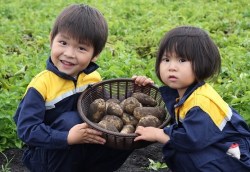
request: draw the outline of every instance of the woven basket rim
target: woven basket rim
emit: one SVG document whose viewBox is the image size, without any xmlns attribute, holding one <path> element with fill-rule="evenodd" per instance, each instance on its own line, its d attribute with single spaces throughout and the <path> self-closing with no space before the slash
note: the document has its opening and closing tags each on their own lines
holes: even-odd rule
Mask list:
<svg viewBox="0 0 250 172">
<path fill-rule="evenodd" d="M 81 101 L 85 94 L 88 94 L 92 89 L 105 84 L 115 82 L 134 82 L 134 80 L 130 78 L 120 78 L 116 79 L 110 79 L 101 81 L 90 86 L 91 87 L 82 92 L 78 99 L 77 106 L 78 111 L 85 122 L 91 126 L 91 127 L 100 131 L 104 133 L 110 135 L 114 135 L 129 138 L 134 138 L 139 135 L 135 133 L 124 134 L 126 133 L 124 133 L 114 132 L 103 128 L 97 125 L 87 118 L 87 117 L 83 112 L 82 108 L 81 107 Z M 163 123 L 158 127 L 156 128 L 161 128 L 161 129 L 166 126 L 169 122 L 171 117 L 169 116 L 171 115 L 167 115 Z M 157 86 L 150 84 L 145 85 L 147 86 L 139 86 L 142 87 L 149 87 L 157 90 L 159 89 Z"/>
</svg>

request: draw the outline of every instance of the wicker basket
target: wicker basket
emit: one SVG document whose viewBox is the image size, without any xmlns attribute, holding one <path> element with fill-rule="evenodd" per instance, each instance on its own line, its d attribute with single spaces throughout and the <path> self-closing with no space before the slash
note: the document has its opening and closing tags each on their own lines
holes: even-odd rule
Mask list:
<svg viewBox="0 0 250 172">
<path fill-rule="evenodd" d="M 140 92 L 148 94 L 152 97 L 158 102 L 157 106 L 161 106 L 165 107 L 165 105 L 158 90 L 158 88 L 152 85 L 143 86 L 139 86 L 131 79 L 120 78 L 122 79 L 115 79 L 105 80 L 101 82 L 97 83 L 93 85 L 82 93 L 79 97 L 77 107 L 78 105 L 78 111 L 82 119 L 93 128 L 103 133 L 102 137 L 106 139 L 105 145 L 112 148 L 119 149 L 127 150 L 141 148 L 147 146 L 153 142 L 141 141 L 134 142 L 133 140 L 137 135 L 134 133 L 130 134 L 126 134 L 110 131 L 100 127 L 93 122 L 89 120 L 89 107 L 92 102 L 96 99 L 101 98 L 107 100 L 111 98 L 115 98 L 121 100 L 121 101 L 131 96 L 135 92 Z M 166 117 L 162 124 L 157 128 L 162 128 L 166 126 L 170 121 L 170 117 L 168 113 L 167 113 Z"/>
</svg>

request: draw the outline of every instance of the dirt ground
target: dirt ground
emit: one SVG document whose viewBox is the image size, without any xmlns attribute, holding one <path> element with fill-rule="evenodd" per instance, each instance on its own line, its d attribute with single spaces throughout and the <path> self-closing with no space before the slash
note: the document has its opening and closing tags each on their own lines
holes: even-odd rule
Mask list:
<svg viewBox="0 0 250 172">
<path fill-rule="evenodd" d="M 161 145 L 157 143 L 148 146 L 144 148 L 138 149 L 134 151 L 120 168 L 120 169 L 115 172 L 153 172 L 153 170 L 149 170 L 145 168 L 149 166 L 149 162 L 148 158 L 158 162 L 162 162 L 162 158 Z M 9 167 L 11 170 L 11 172 L 28 172 L 28 171 L 23 165 L 21 161 L 21 159 L 23 151 L 22 149 L 10 149 L 3 152 L 8 158 L 8 160 L 12 159 L 10 164 Z M 4 156 L 0 153 L 0 172 L 2 167 L 2 166 L 6 164 L 6 160 Z M 166 168 L 158 170 L 158 172 L 169 172 L 171 171 Z"/>
</svg>

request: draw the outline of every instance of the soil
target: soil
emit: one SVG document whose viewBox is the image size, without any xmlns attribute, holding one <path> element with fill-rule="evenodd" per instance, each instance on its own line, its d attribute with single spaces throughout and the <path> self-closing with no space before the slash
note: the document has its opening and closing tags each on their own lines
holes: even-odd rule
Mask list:
<svg viewBox="0 0 250 172">
<path fill-rule="evenodd" d="M 147 159 L 151 159 L 157 162 L 163 162 L 162 159 L 161 145 L 158 143 L 154 143 L 144 148 L 138 149 L 137 149 L 132 153 L 121 167 L 115 172 L 152 172 L 155 170 L 150 170 L 146 168 L 149 166 L 149 160 Z M 22 149 L 8 149 L 3 152 L 6 156 L 7 158 L 10 162 L 9 166 L 8 166 L 11 172 L 28 172 L 27 168 L 22 164 L 21 159 L 23 151 Z M 6 158 L 1 153 L 0 155 L 0 172 L 2 167 L 3 166 L 7 164 Z M 165 169 L 160 169 L 156 171 L 158 172 L 172 172 L 167 168 L 163 168 Z"/>
</svg>

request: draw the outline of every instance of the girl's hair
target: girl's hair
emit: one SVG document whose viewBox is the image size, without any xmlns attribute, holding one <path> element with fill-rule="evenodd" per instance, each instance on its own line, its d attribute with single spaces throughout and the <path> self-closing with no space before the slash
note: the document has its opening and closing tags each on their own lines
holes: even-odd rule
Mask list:
<svg viewBox="0 0 250 172">
<path fill-rule="evenodd" d="M 55 37 L 59 32 L 67 34 L 74 39 L 79 41 L 79 43 L 84 43 L 89 45 L 93 45 L 94 51 L 93 57 L 97 56 L 102 50 L 104 47 L 106 43 L 108 35 L 108 28 L 107 23 L 105 19 L 101 13 L 98 10 L 87 5 L 81 4 L 74 4 L 64 9 L 57 18 L 52 29 L 51 34 L 51 42 L 53 41 Z"/>
<path fill-rule="evenodd" d="M 162 81 L 160 76 L 159 69 L 160 63 L 164 53 L 174 53 L 180 57 L 184 58 L 191 62 L 194 73 L 197 81 L 203 81 L 214 76 L 215 75 L 219 74 L 221 67 L 221 59 L 219 51 L 217 47 L 206 32 L 200 28 L 189 26 L 182 26 L 173 29 L 166 33 L 161 41 L 158 52 L 155 67 L 156 74 L 158 78 Z"/>
</svg>

